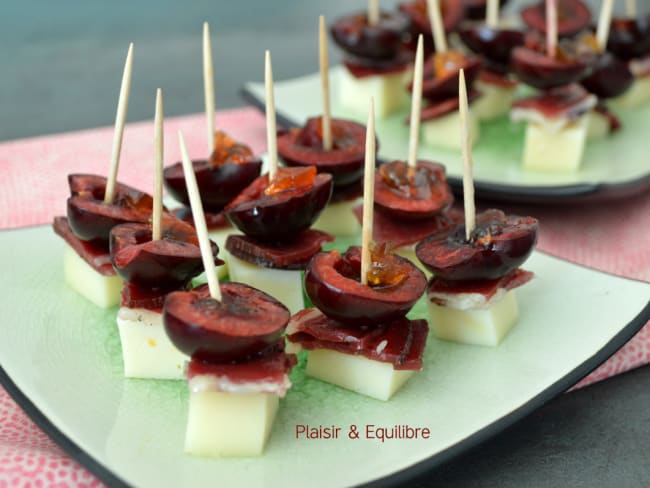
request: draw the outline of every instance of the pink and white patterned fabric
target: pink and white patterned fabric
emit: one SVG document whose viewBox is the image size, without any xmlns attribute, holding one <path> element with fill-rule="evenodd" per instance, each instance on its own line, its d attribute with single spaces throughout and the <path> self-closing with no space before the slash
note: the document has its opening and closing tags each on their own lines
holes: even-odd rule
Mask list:
<svg viewBox="0 0 650 488">
<path fill-rule="evenodd" d="M 99 128 L 88 130 L 0 143 L 0 181 L 4 182 L 0 196 L 0 229 L 12 228 L 49 223 L 55 215 L 65 214 L 65 203 L 68 193 L 66 178 L 69 173 L 107 173 L 110 157 L 113 128 Z M 538 249 L 579 264 L 635 279 L 650 281 L 650 203 L 650 192 L 621 201 L 583 205 L 538 207 L 517 205 L 500 206 L 509 212 L 534 215 L 541 221 Z M 91 487 L 102 486 L 100 482 L 66 455 L 41 431 L 29 419 L 4 390 L 0 387 L 0 487 Z M 150 121 L 127 125 L 124 136 L 119 174 L 120 181 L 147 190 L 143 182 L 152 181 L 153 125 Z M 650 321 L 641 331 L 608 361 L 574 387 L 581 387 L 640 366 L 650 363 Z M 203 115 L 194 115 L 169 119 L 165 123 L 165 159 L 167 164 L 180 160 L 177 137 L 178 129 L 183 132 L 191 157 L 199 158 L 208 156 Z M 224 127 L 234 137 L 248 143 L 256 153 L 265 151 L 265 122 L 262 114 L 251 108 L 219 112 L 217 116 L 217 127 Z"/>
</svg>

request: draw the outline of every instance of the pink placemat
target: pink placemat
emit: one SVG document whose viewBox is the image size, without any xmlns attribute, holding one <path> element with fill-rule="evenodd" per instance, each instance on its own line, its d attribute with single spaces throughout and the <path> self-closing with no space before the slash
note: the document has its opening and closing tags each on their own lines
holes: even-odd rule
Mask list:
<svg viewBox="0 0 650 488">
<path fill-rule="evenodd" d="M 82 131 L 0 143 L 0 181 L 4 182 L 0 196 L 0 229 L 49 223 L 55 215 L 66 214 L 65 204 L 68 194 L 67 173 L 107 173 L 113 130 L 109 127 Z M 507 211 L 537 216 L 541 222 L 538 249 L 579 264 L 635 279 L 650 281 L 650 193 L 622 201 L 565 207 L 505 206 Z M 4 390 L 0 387 L 0 488 L 17 486 L 32 487 L 101 486 L 100 482 L 59 449 L 50 439 L 35 426 Z M 153 125 L 150 121 L 128 125 L 124 135 L 119 175 L 120 181 L 148 191 L 148 182 L 152 182 Z M 609 360 L 575 387 L 581 387 L 650 362 L 650 321 L 641 331 Z M 178 129 L 183 131 L 191 157 L 199 158 L 208 156 L 203 116 L 194 115 L 169 119 L 165 123 L 165 160 L 167 164 L 180 160 L 177 135 Z M 217 113 L 217 127 L 226 128 L 231 135 L 248 143 L 257 152 L 266 151 L 264 116 L 254 109 L 238 109 Z"/>
</svg>

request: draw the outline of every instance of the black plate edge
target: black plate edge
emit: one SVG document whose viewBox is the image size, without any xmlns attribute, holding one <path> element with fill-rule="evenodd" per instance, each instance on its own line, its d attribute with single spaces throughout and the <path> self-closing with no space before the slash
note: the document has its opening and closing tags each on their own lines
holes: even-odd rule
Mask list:
<svg viewBox="0 0 650 488">
<path fill-rule="evenodd" d="M 475 194 L 479 198 L 512 203 L 552 204 L 585 203 L 596 201 L 606 201 L 629 197 L 642 193 L 645 189 L 650 189 L 650 172 L 638 179 L 615 184 L 601 183 L 552 186 L 534 186 L 518 187 L 504 184 L 475 181 Z M 257 98 L 245 85 L 240 88 L 239 94 L 244 101 L 264 113 L 265 109 L 264 102 Z M 296 122 L 276 109 L 276 117 L 279 124 L 287 128 L 297 126 Z M 453 190 L 457 195 L 462 194 L 462 178 L 449 177 L 448 181 Z"/>
<path fill-rule="evenodd" d="M 568 374 L 515 410 L 441 452 L 400 471 L 383 478 L 364 483 L 356 486 L 378 488 L 397 486 L 403 486 L 409 480 L 453 459 L 463 453 L 476 448 L 489 439 L 513 425 L 561 394 L 565 392 L 595 370 L 612 356 L 640 330 L 650 319 L 650 299 L 646 305 L 633 320 L 629 323 L 600 350 Z"/>
<path fill-rule="evenodd" d="M 650 319 L 650 299 L 646 305 L 633 320 L 623 327 L 604 347 L 568 374 L 515 410 L 441 452 L 402 470 L 380 479 L 370 481 L 356 486 L 377 488 L 401 486 L 409 480 L 453 459 L 463 453 L 476 448 L 489 439 L 522 419 L 572 387 L 610 358 L 642 328 Z M 72 458 L 104 483 L 112 487 L 128 488 L 132 487 L 108 468 L 87 453 L 58 428 L 49 419 L 18 387 L 0 364 L 0 384 L 29 418 Z M 634 281 L 642 281 L 624 277 L 565 260 L 575 265 L 605 274 Z M 14 229 L 2 229 L 0 233 L 15 230 L 23 230 L 49 225 L 37 224 Z M 558 259 L 562 259 L 547 253 L 543 253 Z"/>
<path fill-rule="evenodd" d="M 40 411 L 38 407 L 25 395 L 13 381 L 0 364 L 0 385 L 2 385 L 10 396 L 35 424 L 66 453 L 105 484 L 111 487 L 130 488 L 130 485 L 120 478 L 109 469 L 87 453 L 51 422 L 47 416 Z"/>
</svg>

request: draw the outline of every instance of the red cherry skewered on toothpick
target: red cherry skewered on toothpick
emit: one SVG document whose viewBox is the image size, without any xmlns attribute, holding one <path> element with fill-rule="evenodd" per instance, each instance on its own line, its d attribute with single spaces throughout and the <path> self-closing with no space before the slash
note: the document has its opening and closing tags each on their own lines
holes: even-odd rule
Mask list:
<svg viewBox="0 0 650 488">
<path fill-rule="evenodd" d="M 562 37 L 571 37 L 588 27 L 591 20 L 591 13 L 587 5 L 582 0 L 558 0 L 557 16 L 558 20 L 555 35 Z M 543 0 L 535 4 L 524 8 L 521 13 L 522 19 L 528 27 L 544 34 L 549 34 L 549 24 L 548 19 L 549 15 L 548 4 Z"/>
<path fill-rule="evenodd" d="M 398 8 L 409 17 L 411 22 L 410 35 L 406 43 L 409 48 L 415 51 L 418 36 L 423 34 L 424 40 L 424 51 L 426 56 L 430 55 L 437 49 L 432 37 L 433 33 L 428 4 L 427 0 L 414 0 L 409 2 L 399 3 Z M 441 17 L 441 22 L 445 32 L 449 33 L 456 29 L 463 19 L 464 9 L 463 1 L 449 0 L 442 0 L 440 5 Z"/>
<path fill-rule="evenodd" d="M 385 244 L 373 245 L 372 240 L 375 152 L 373 103 L 371 98 L 366 141 L 362 238 L 361 248 L 352 247 L 342 254 L 336 251 L 317 254 L 311 261 L 305 275 L 305 290 L 317 308 L 300 311 L 293 318 L 287 330 L 287 337 L 294 347 L 308 349 L 306 374 L 385 401 L 409 378 L 410 372 L 422 369 L 422 358 L 428 327 L 424 320 L 409 320 L 404 317 L 421 295 L 426 284 L 425 275 L 407 260 L 393 254 Z M 370 387 L 367 381 L 358 381 L 354 371 L 359 368 L 365 371 L 376 370 L 376 381 Z"/>
<path fill-rule="evenodd" d="M 215 104 L 213 63 L 209 27 L 206 21 L 203 26 L 203 74 L 208 153 L 210 158 L 192 161 L 193 166 L 205 210 L 212 214 L 217 214 L 260 174 L 262 163 L 261 158 L 254 155 L 249 147 L 235 140 L 222 131 L 215 131 Z M 165 184 L 170 194 L 178 201 L 187 206 L 189 202 L 181 161 L 165 168 L 164 175 Z"/>
<path fill-rule="evenodd" d="M 417 257 L 433 274 L 427 292 L 432 325 L 437 336 L 443 339 L 486 345 L 497 345 L 516 320 L 517 313 L 516 304 L 510 290 L 527 282 L 533 275 L 517 268 L 531 253 L 536 241 L 537 221 L 531 217 L 506 216 L 502 211 L 492 209 L 475 216 L 473 177 L 473 167 L 468 120 L 468 103 L 463 70 L 460 71 L 459 102 L 462 132 L 463 186 L 465 223 L 452 226 L 431 235 L 418 244 L 416 248 Z"/>
</svg>

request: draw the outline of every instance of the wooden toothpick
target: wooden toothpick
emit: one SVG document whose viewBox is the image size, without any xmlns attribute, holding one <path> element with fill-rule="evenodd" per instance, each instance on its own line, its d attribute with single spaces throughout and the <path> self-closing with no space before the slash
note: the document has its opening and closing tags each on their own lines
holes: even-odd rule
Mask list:
<svg viewBox="0 0 650 488">
<path fill-rule="evenodd" d="M 266 50 L 265 55 L 265 91 L 266 113 L 267 147 L 269 162 L 269 183 L 275 178 L 278 168 L 277 141 L 277 134 L 274 95 L 273 78 L 270 52 Z"/>
<path fill-rule="evenodd" d="M 162 211 L 162 188 L 163 166 L 163 108 L 162 91 L 159 87 L 156 94 L 154 132 L 154 185 L 153 202 L 152 225 L 152 240 L 160 240 L 162 233 L 161 229 Z"/>
<path fill-rule="evenodd" d="M 613 6 L 614 0 L 604 0 L 602 4 L 598 23 L 596 36 L 599 48 L 602 52 L 606 49 L 607 43 L 613 11 Z"/>
<path fill-rule="evenodd" d="M 374 190 L 375 172 L 375 144 L 374 101 L 371 96 L 370 101 L 368 120 L 366 131 L 364 177 L 363 202 L 362 236 L 361 261 L 361 272 L 360 281 L 362 285 L 367 285 L 367 275 L 371 264 L 370 245 L 372 241 L 373 225 Z"/>
<path fill-rule="evenodd" d="M 473 173 L 473 165 L 471 153 L 471 137 L 468 119 L 468 104 L 464 70 L 460 68 L 459 75 L 459 106 L 461 129 L 461 148 L 463 163 L 463 190 L 464 202 L 465 224 L 465 234 L 466 240 L 470 240 L 471 234 L 475 226 L 475 207 L 474 196 Z"/>
<path fill-rule="evenodd" d="M 209 146 L 208 151 L 208 158 L 215 149 L 215 104 L 214 81 L 212 51 L 211 46 L 209 26 L 208 22 L 204 22 L 203 27 L 203 68 L 204 96 L 206 120 L 206 127 L 208 135 L 207 142 Z"/>
<path fill-rule="evenodd" d="M 322 135 L 323 149 L 327 151 L 332 149 L 331 115 L 330 108 L 329 77 L 329 68 L 325 19 L 322 14 L 319 18 L 319 58 L 322 94 L 323 109 L 322 118 Z"/>
<path fill-rule="evenodd" d="M 378 2 L 378 0 L 368 0 L 368 24 L 372 26 L 378 24 L 380 19 L 380 12 Z"/>
<path fill-rule="evenodd" d="M 546 33 L 547 55 L 550 57 L 555 58 L 556 54 L 558 34 L 558 20 L 556 0 L 546 0 Z"/>
<path fill-rule="evenodd" d="M 429 14 L 429 18 L 432 30 L 436 53 L 444 54 L 447 50 L 447 44 L 445 32 L 440 9 L 440 0 L 427 0 L 427 9 Z"/>
<path fill-rule="evenodd" d="M 417 154 L 419 138 L 422 92 L 423 66 L 423 37 L 420 33 L 418 40 L 414 67 L 414 71 L 412 95 L 412 101 L 410 119 L 410 134 L 409 141 L 408 164 L 409 168 L 415 168 L 417 163 Z"/>
<path fill-rule="evenodd" d="M 207 229 L 204 213 L 192 163 L 189 157 L 183 136 L 179 129 L 179 142 L 182 159 L 182 163 L 187 190 L 190 202 L 193 220 L 199 242 L 204 267 L 211 297 L 219 302 L 222 298 L 218 278 L 215 268 L 214 260 Z"/>
<path fill-rule="evenodd" d="M 128 50 L 124 68 L 117 108 L 111 158 L 104 198 L 104 203 L 112 203 L 114 198 L 123 134 L 128 109 L 133 59 L 133 53 L 134 45 L 131 43 Z"/>
<path fill-rule="evenodd" d="M 486 24 L 490 27 L 494 28 L 498 27 L 499 19 L 499 0 L 487 0 L 486 13 Z"/>
<path fill-rule="evenodd" d="M 636 18 L 637 14 L 637 9 L 636 0 L 627 0 L 626 3 L 626 13 L 627 17 L 632 18 Z"/>
</svg>

